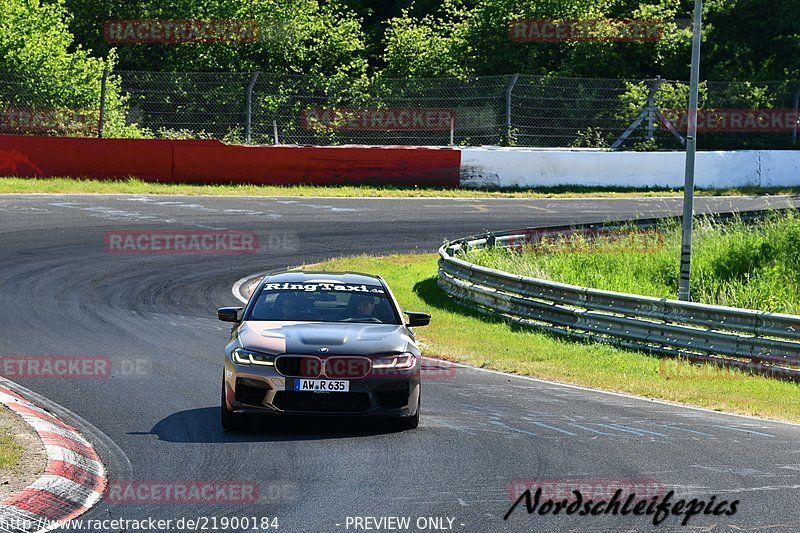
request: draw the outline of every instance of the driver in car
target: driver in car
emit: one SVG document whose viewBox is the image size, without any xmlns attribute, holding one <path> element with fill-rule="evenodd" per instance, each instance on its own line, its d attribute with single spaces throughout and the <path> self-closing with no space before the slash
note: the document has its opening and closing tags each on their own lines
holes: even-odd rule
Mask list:
<svg viewBox="0 0 800 533">
<path fill-rule="evenodd" d="M 314 320 L 320 318 L 310 308 L 310 302 L 305 296 L 291 293 L 287 294 L 282 294 L 278 296 L 275 303 L 280 319 L 289 321 L 306 320 Z"/>
<path fill-rule="evenodd" d="M 353 319 L 373 318 L 373 312 L 375 305 L 374 299 L 370 296 L 362 295 L 353 295 L 350 302 L 353 310 L 352 317 Z"/>
</svg>

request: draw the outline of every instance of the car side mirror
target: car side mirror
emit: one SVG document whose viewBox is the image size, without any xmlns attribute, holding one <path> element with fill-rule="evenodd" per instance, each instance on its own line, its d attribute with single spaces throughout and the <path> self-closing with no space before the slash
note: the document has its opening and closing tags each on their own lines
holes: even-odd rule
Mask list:
<svg viewBox="0 0 800 533">
<path fill-rule="evenodd" d="M 425 326 L 429 325 L 431 317 L 428 313 L 406 311 L 405 313 L 409 318 L 407 326 L 412 327 L 416 327 Z"/>
<path fill-rule="evenodd" d="M 219 320 L 227 322 L 237 322 L 241 321 L 243 309 L 242 307 L 222 307 L 217 310 L 217 316 Z"/>
</svg>

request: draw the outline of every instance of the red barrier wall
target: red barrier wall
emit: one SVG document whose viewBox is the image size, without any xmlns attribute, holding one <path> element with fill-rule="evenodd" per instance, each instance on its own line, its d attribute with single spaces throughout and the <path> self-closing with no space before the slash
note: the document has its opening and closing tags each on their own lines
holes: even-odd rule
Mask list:
<svg viewBox="0 0 800 533">
<path fill-rule="evenodd" d="M 373 184 L 447 186 L 458 187 L 461 151 L 446 148 L 388 147 L 245 146 L 224 144 L 216 140 L 180 141 L 144 139 L 106 139 L 0 135 L 0 174 L 28 177 L 85 177 L 99 179 L 114 179 L 134 176 L 146 181 L 190 183 L 243 183 L 285 185 L 298 184 Z"/>
</svg>

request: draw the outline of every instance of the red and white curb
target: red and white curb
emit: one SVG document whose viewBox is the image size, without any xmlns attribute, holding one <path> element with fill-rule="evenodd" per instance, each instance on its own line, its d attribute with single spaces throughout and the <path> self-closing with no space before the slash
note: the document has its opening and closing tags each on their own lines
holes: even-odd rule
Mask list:
<svg viewBox="0 0 800 533">
<path fill-rule="evenodd" d="M 44 474 L 28 487 L 0 502 L 0 533 L 38 533 L 52 530 L 58 527 L 60 522 L 71 520 L 88 510 L 100 500 L 107 482 L 105 470 L 95 448 L 73 428 L 45 410 L 33 404 L 18 394 L 0 385 L 0 402 L 19 415 L 37 432 L 46 449 L 47 462 Z"/>
</svg>

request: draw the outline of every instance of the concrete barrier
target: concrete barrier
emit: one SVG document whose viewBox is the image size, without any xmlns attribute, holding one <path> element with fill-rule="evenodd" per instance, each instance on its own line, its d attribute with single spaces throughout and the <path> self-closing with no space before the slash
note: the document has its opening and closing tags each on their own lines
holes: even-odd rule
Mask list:
<svg viewBox="0 0 800 533">
<path fill-rule="evenodd" d="M 459 182 L 460 153 L 457 149 L 429 147 L 377 147 L 355 146 L 326 147 L 308 146 L 252 146 L 228 145 L 212 140 L 103 139 L 8 135 L 0 135 L 0 174 L 28 177 L 84 177 L 98 179 L 116 179 L 134 176 L 146 181 L 189 183 L 238 183 L 284 185 L 307 184 L 351 184 L 410 185 L 457 187 Z"/>
<path fill-rule="evenodd" d="M 665 187 L 681 188 L 684 181 L 685 154 L 681 152 L 614 152 L 589 149 L 552 149 L 485 147 L 446 148 L 442 147 L 292 146 L 254 146 L 228 145 L 212 140 L 97 139 L 12 135 L 0 135 L 0 174 L 33 177 L 85 177 L 99 179 L 116 179 L 134 176 L 146 181 L 186 183 L 238 183 L 284 185 L 308 184 L 325 185 L 350 184 L 405 185 L 481 188 L 584 186 L 643 188 Z M 696 187 L 707 188 L 800 186 L 800 155 L 799 151 L 757 151 L 697 152 Z"/>
<path fill-rule="evenodd" d="M 460 182 L 462 187 L 480 188 L 485 187 L 547 187 L 563 185 L 646 188 L 651 187 L 681 188 L 684 182 L 685 153 L 681 152 L 616 152 L 580 149 L 541 149 L 490 147 L 471 148 L 462 148 Z M 697 152 L 696 187 L 701 188 L 721 188 L 751 186 L 800 186 L 800 151 L 737 151 L 733 152 Z"/>
</svg>

